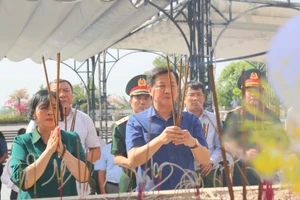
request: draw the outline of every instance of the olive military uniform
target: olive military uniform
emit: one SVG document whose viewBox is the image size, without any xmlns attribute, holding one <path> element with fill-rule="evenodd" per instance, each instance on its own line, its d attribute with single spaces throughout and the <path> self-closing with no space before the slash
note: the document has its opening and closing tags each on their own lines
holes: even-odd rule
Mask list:
<svg viewBox="0 0 300 200">
<path fill-rule="evenodd" d="M 285 149 L 287 148 L 289 142 L 280 120 L 275 114 L 261 103 L 262 92 L 266 82 L 265 75 L 260 70 L 254 69 L 245 70 L 245 86 L 247 93 L 248 102 L 242 107 L 238 107 L 227 114 L 223 128 L 223 138 L 225 142 L 234 142 L 240 146 L 246 152 L 251 149 L 254 149 L 260 152 L 265 148 L 265 145 L 273 141 Z M 238 160 L 235 164 L 232 182 L 234 186 L 242 186 L 242 161 Z M 258 176 L 254 171 L 249 161 L 245 161 L 246 163 L 247 173 L 246 177 L 249 185 L 257 185 L 259 180 Z M 239 89 L 242 89 L 243 85 L 243 78 L 241 74 L 237 84 Z M 251 104 L 262 104 L 258 106 L 254 106 Z M 243 138 L 243 134 L 245 134 L 245 138 Z"/>
<path fill-rule="evenodd" d="M 273 140 L 280 144 L 284 146 L 288 146 L 288 139 L 280 120 L 271 110 L 265 108 L 257 115 L 245 108 L 239 107 L 228 113 L 227 117 L 226 117 L 223 129 L 223 136 L 225 141 L 229 141 L 234 139 L 238 144 L 243 145 L 242 135 L 244 131 L 246 135 L 245 147 L 244 145 L 245 152 L 250 149 L 255 149 L 260 150 L 264 147 L 260 145 L 264 142 L 262 141 L 255 141 L 256 138 L 261 135 L 261 140 L 268 141 Z M 234 169 L 233 177 L 232 181 L 234 186 L 242 186 L 242 175 L 240 170 L 242 169 L 242 161 L 236 161 Z M 247 180 L 250 185 L 258 185 L 258 175 L 251 169 L 247 169 Z M 250 163 L 246 163 L 246 167 L 251 167 Z M 255 109 L 251 109 L 252 112 Z M 243 121 L 245 115 L 245 121 Z M 225 181 L 227 179 L 222 179 Z"/>
<path fill-rule="evenodd" d="M 129 116 L 123 118 L 116 122 L 116 125 L 114 126 L 113 133 L 112 142 L 111 153 L 115 155 L 116 154 L 121 154 L 125 157 L 127 158 L 127 154 L 125 141 L 126 129 L 127 120 L 129 119 Z M 119 189 L 120 192 L 129 192 L 134 189 L 136 188 L 136 178 L 134 173 L 133 173 L 128 169 L 123 168 L 123 170 L 122 174 L 120 178 Z"/>
</svg>

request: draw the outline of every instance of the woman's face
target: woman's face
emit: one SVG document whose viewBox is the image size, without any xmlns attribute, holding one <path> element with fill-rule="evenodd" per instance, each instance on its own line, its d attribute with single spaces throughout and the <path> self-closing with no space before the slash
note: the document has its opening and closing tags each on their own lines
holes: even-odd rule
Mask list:
<svg viewBox="0 0 300 200">
<path fill-rule="evenodd" d="M 55 126 L 55 124 L 53 118 L 53 112 L 50 105 L 46 102 L 40 102 L 36 107 L 34 113 L 34 117 L 40 127 L 41 126 L 47 128 L 54 128 Z M 56 103 L 55 98 L 52 97 L 53 109 L 55 113 L 56 107 Z"/>
</svg>

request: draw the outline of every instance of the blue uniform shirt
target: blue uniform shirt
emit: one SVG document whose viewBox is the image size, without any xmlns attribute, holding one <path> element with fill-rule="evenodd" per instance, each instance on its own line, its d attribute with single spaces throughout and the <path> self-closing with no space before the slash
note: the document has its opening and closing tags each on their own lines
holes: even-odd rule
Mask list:
<svg viewBox="0 0 300 200">
<path fill-rule="evenodd" d="M 166 127 L 174 125 L 172 115 L 167 121 L 157 115 L 155 110 L 152 106 L 150 108 L 140 113 L 136 114 L 129 118 L 126 128 L 126 145 L 127 151 L 134 147 L 139 147 L 145 145 L 148 141 L 148 134 L 151 140 L 158 136 L 163 132 Z M 152 160 L 153 163 L 157 163 L 159 166 L 166 162 L 173 163 L 181 167 L 182 169 L 194 171 L 194 158 L 192 152 L 189 147 L 182 144 L 177 146 L 176 147 L 171 141 L 169 144 L 161 146 L 161 148 L 153 155 Z M 181 129 L 185 129 L 189 131 L 192 137 L 196 138 L 201 145 L 207 147 L 206 139 L 203 133 L 201 124 L 198 118 L 193 114 L 186 112 L 182 113 Z M 172 171 L 172 166 L 168 165 L 162 168 L 162 176 L 161 181 L 167 178 L 171 172 L 171 176 L 167 180 L 160 185 L 160 190 L 165 190 L 176 189 L 177 185 L 181 182 L 181 179 L 184 173 L 182 170 L 174 166 Z M 148 165 L 151 169 L 147 172 L 149 177 L 153 177 L 151 173 L 153 170 L 151 166 L 149 160 Z M 145 172 L 145 164 L 141 166 L 143 172 Z M 159 180 L 154 178 L 155 185 L 157 185 Z"/>
<path fill-rule="evenodd" d="M 1 138 L 0 139 L 0 157 L 2 157 L 4 153 L 5 153 L 9 152 L 7 150 L 7 143 L 5 139 Z"/>
<path fill-rule="evenodd" d="M 112 182 L 113 183 L 119 183 L 120 178 L 122 173 L 122 168 L 116 164 L 115 165 L 114 159 L 114 155 L 111 154 L 111 149 L 112 143 L 110 143 L 108 144 L 102 148 L 101 153 L 101 158 L 94 163 L 94 169 L 97 170 L 105 171 L 106 173 L 106 181 Z"/>
</svg>

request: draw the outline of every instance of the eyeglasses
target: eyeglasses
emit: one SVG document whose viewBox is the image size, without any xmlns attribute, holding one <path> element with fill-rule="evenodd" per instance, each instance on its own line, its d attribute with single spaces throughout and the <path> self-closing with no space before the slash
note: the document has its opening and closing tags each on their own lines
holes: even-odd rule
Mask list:
<svg viewBox="0 0 300 200">
<path fill-rule="evenodd" d="M 187 96 L 192 98 L 195 97 L 202 97 L 205 95 L 202 93 L 190 93 L 185 96 Z"/>
</svg>

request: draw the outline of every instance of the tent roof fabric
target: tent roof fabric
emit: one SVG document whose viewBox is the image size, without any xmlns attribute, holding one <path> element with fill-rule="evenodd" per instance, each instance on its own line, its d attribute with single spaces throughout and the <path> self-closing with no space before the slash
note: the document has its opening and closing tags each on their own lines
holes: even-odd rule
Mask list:
<svg viewBox="0 0 300 200">
<path fill-rule="evenodd" d="M 56 59 L 56 53 L 61 52 L 61 60 L 72 58 L 78 61 L 82 61 L 108 48 L 137 49 L 169 53 L 190 54 L 183 37 L 173 23 L 165 16 L 154 17 L 159 11 L 151 5 L 146 3 L 135 8 L 130 0 L 20 0 L 0 0 L 0 24 L 1 28 L 0 39 L 0 60 L 5 57 L 13 61 L 20 61 L 29 58 L 36 62 L 41 64 L 41 57 Z M 264 7 L 247 13 L 230 24 L 217 44 L 215 41 L 225 25 L 213 25 L 212 30 L 213 45 L 215 45 L 214 58 L 228 58 L 244 56 L 268 50 L 270 41 L 279 27 L 288 19 L 297 14 L 297 10 L 279 7 Z M 256 6 L 263 5 L 256 3 L 245 3 L 246 0 L 232 0 L 232 7 L 233 19 L 241 13 Z M 212 0 L 212 5 L 218 9 L 225 16 L 229 19 L 229 0 Z M 225 20 L 211 8 L 211 18 L 214 23 L 225 23 Z M 151 0 L 161 8 L 165 8 L 171 3 L 166 0 Z M 189 29 L 186 23 L 181 23 L 180 25 L 189 40 Z M 133 32 L 148 21 L 150 25 L 138 31 Z M 258 2 L 276 2 L 284 0 L 254 0 Z M 252 59 L 263 62 L 264 56 Z M 178 6 L 184 5 L 189 0 L 182 0 Z M 184 19 L 180 14 L 178 19 Z"/>
<path fill-rule="evenodd" d="M 72 58 L 78 61 L 82 61 L 102 51 L 139 26 L 159 12 L 157 9 L 150 5 L 145 4 L 137 8 L 133 6 L 130 0 L 114 0 L 110 1 L 96 0 L 67 1 L 57 0 L 0 0 L 0 24 L 1 28 L 0 39 L 0 60 L 5 57 L 13 61 L 20 61 L 29 58 L 38 63 L 41 63 L 41 57 L 56 59 L 56 53 L 61 52 L 61 60 Z M 154 2 L 163 8 L 169 5 L 168 1 L 154 0 Z"/>
<path fill-rule="evenodd" d="M 225 26 L 223 25 L 214 25 L 212 28 L 212 35 L 213 47 L 215 44 L 214 58 L 232 58 L 255 54 L 258 53 L 267 51 L 271 40 L 279 27 L 290 18 L 300 12 L 292 8 L 272 7 L 264 7 L 249 12 L 231 23 L 220 38 L 218 43 L 216 43 L 217 37 Z M 113 48 L 120 48 L 143 49 L 168 53 L 189 54 L 188 48 L 182 36 L 171 20 L 165 17 L 140 31 L 114 45 Z M 232 17 L 233 19 L 242 13 L 254 7 L 263 5 L 263 4 L 239 2 L 237 0 L 232 3 Z M 229 19 L 229 2 L 225 0 L 213 0 L 212 3 L 223 15 Z M 215 10 L 211 9 L 211 18 L 213 23 L 224 23 L 226 22 Z M 181 23 L 180 26 L 186 35 L 189 36 L 189 28 L 186 23 Z M 264 61 L 266 56 L 261 56 L 248 59 L 249 60 Z M 179 21 L 184 19 L 179 17 Z"/>
</svg>

